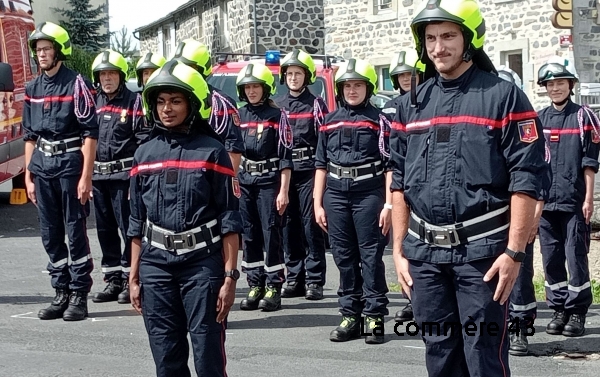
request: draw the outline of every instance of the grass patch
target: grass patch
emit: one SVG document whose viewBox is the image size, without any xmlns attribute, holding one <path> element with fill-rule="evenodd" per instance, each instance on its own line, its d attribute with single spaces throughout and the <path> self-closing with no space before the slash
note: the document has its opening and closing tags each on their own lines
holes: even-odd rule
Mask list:
<svg viewBox="0 0 600 377">
<path fill-rule="evenodd" d="M 398 293 L 402 292 L 402 288 L 400 284 L 396 283 L 388 283 L 388 288 L 390 292 L 398 292 Z"/>
<path fill-rule="evenodd" d="M 544 281 L 544 278 L 540 277 L 534 278 L 534 289 L 537 302 L 538 301 L 546 301 Z M 591 288 L 593 299 L 593 304 L 600 304 L 600 283 L 595 280 L 591 280 Z"/>
</svg>

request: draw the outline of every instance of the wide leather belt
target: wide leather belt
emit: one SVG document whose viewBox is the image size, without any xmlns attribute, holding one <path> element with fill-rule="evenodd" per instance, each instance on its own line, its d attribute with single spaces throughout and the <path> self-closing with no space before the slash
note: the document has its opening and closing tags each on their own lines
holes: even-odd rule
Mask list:
<svg viewBox="0 0 600 377">
<path fill-rule="evenodd" d="M 355 181 L 358 181 L 375 177 L 381 175 L 383 172 L 382 164 L 381 160 L 376 162 L 353 167 L 345 167 L 337 165 L 332 163 L 328 163 L 327 170 L 330 176 L 337 179 L 347 178 L 352 179 Z"/>
<path fill-rule="evenodd" d="M 80 150 L 82 145 L 81 137 L 74 137 L 68 139 L 53 141 L 49 141 L 42 138 L 38 138 L 37 144 L 37 148 L 47 156 L 52 156 Z"/>
<path fill-rule="evenodd" d="M 429 244 L 448 248 L 483 238 L 501 231 L 507 229 L 510 223 L 509 205 L 502 208 L 464 222 L 450 225 L 438 226 L 430 224 L 421 219 L 413 212 L 410 214 L 409 227 L 408 233 L 417 238 Z"/>
<path fill-rule="evenodd" d="M 193 251 L 205 249 L 221 240 L 217 219 L 182 233 L 178 233 L 159 227 L 148 221 L 144 225 L 143 233 L 145 241 L 158 248 L 169 251 L 174 251 L 178 255 L 186 254 Z"/>
<path fill-rule="evenodd" d="M 252 161 L 242 157 L 241 168 L 252 175 L 261 175 L 279 170 L 279 158 L 272 158 L 267 160 L 257 161 Z"/>
<path fill-rule="evenodd" d="M 102 162 L 94 161 L 94 172 L 99 174 L 104 175 L 126 171 L 131 170 L 133 163 L 133 157 L 107 162 Z"/>
<path fill-rule="evenodd" d="M 292 149 L 292 161 L 300 161 L 309 160 L 313 158 L 314 156 L 314 149 L 311 147 L 306 147 L 302 148 Z"/>
</svg>

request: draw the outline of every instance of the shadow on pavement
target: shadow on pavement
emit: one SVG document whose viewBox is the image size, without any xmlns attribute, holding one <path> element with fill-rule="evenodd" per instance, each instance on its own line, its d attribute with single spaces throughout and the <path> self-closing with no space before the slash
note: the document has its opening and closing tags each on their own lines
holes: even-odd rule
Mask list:
<svg viewBox="0 0 600 377">
<path fill-rule="evenodd" d="M 0 304 L 6 304 L 21 305 L 34 304 L 49 303 L 55 298 L 48 296 L 0 296 Z"/>
<path fill-rule="evenodd" d="M 133 309 L 127 309 L 125 310 L 108 311 L 102 312 L 94 312 L 90 311 L 88 315 L 91 318 L 99 318 L 118 317 L 122 317 L 137 316 L 142 317 Z"/>
</svg>

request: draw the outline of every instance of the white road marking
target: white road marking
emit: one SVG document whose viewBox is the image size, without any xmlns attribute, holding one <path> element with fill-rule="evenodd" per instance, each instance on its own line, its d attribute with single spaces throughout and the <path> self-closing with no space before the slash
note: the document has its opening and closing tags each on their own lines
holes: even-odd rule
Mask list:
<svg viewBox="0 0 600 377">
<path fill-rule="evenodd" d="M 31 317 L 27 315 L 29 315 L 35 313 L 33 312 L 27 312 L 22 314 L 12 315 L 11 318 L 17 318 L 28 319 L 32 319 L 39 320 L 39 318 L 35 317 Z"/>
</svg>

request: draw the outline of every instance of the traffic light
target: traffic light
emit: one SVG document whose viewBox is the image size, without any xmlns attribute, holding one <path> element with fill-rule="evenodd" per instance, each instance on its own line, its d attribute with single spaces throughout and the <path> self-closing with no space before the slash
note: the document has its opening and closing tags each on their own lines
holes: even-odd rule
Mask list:
<svg viewBox="0 0 600 377">
<path fill-rule="evenodd" d="M 550 18 L 552 24 L 555 28 L 560 29 L 569 29 L 573 28 L 573 0 L 552 0 L 552 5 L 555 11 Z"/>
</svg>

